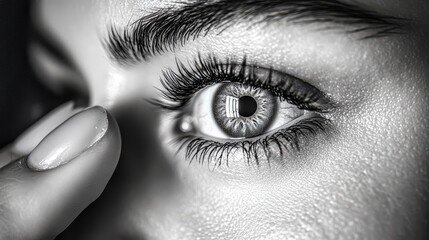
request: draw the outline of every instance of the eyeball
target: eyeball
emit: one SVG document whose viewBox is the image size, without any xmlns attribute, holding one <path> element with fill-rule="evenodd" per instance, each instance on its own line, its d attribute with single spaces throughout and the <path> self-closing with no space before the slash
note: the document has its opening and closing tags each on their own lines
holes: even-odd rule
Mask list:
<svg viewBox="0 0 429 240">
<path fill-rule="evenodd" d="M 305 111 L 299 109 L 294 105 L 287 102 L 274 95 L 271 91 L 245 84 L 237 83 L 220 83 L 207 87 L 194 96 L 190 103 L 190 113 L 182 118 L 180 126 L 182 132 L 190 131 L 192 130 L 206 137 L 229 140 L 230 139 L 240 139 L 253 138 L 275 130 L 299 118 L 305 114 Z"/>
<path fill-rule="evenodd" d="M 212 98 L 212 113 L 215 120 L 224 133 L 233 138 L 248 138 L 257 136 L 264 132 L 274 118 L 277 106 L 277 99 L 270 92 L 247 85 L 231 83 L 221 85 Z"/>
</svg>

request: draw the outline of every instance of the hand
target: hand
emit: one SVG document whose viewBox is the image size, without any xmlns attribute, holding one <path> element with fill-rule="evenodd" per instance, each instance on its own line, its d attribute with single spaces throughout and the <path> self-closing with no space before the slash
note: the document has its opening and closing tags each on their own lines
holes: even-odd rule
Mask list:
<svg viewBox="0 0 429 240">
<path fill-rule="evenodd" d="M 66 119 L 77 111 L 72 109 L 72 104 L 65 104 L 41 120 L 21 136 L 11 145 L 0 151 L 0 239 L 52 239 L 59 234 L 92 202 L 99 197 L 107 184 L 118 162 L 121 146 L 119 130 L 115 120 L 102 107 L 93 107 L 78 113 L 68 119 Z"/>
</svg>

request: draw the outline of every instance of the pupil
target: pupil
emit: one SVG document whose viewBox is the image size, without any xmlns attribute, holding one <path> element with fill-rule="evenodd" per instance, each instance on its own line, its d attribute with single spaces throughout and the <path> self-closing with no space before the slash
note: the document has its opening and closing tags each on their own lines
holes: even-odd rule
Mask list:
<svg viewBox="0 0 429 240">
<path fill-rule="evenodd" d="M 257 108 L 257 104 L 256 100 L 252 97 L 248 96 L 244 96 L 239 98 L 239 115 L 243 117 L 249 117 L 253 115 L 256 112 Z"/>
</svg>

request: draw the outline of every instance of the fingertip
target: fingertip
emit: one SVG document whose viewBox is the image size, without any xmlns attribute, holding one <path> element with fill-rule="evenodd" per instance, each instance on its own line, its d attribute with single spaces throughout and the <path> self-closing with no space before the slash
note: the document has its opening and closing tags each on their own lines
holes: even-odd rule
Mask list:
<svg viewBox="0 0 429 240">
<path fill-rule="evenodd" d="M 41 141 L 47 135 L 59 125 L 71 116 L 77 112 L 81 110 L 81 108 L 76 108 L 74 102 L 70 101 L 59 106 L 47 114 L 17 137 L 11 145 L 10 151 L 14 152 L 14 154 L 22 156 L 29 154 Z"/>
<path fill-rule="evenodd" d="M 43 171 L 56 168 L 71 161 L 77 156 L 90 148 L 99 141 L 100 141 L 107 132 L 109 124 L 106 110 L 100 107 L 91 107 L 69 118 L 43 139 L 31 153 L 28 158 L 28 166 L 35 171 Z"/>
<path fill-rule="evenodd" d="M 70 132 L 79 131 L 77 127 L 85 123 L 90 125 L 98 120 L 103 114 L 106 122 L 105 133 L 95 143 L 91 144 L 83 151 L 74 156 L 68 163 L 45 171 L 35 171 L 29 167 L 28 160 L 26 165 L 24 158 L 9 165 L 0 172 L 4 176 L 12 176 L 19 181 L 13 181 L 13 190 L 8 197 L 15 212 L 13 214 L 17 216 L 25 216 L 16 224 L 22 226 L 22 234 L 32 236 L 34 240 L 49 236 L 54 236 L 62 232 L 87 206 L 101 195 L 115 169 L 118 162 L 121 150 L 121 140 L 119 128 L 114 117 L 101 107 L 97 106 L 87 110 L 80 116 L 74 116 L 81 119 L 74 122 L 65 123 L 68 130 L 56 129 L 60 131 L 47 137 L 52 139 L 46 140 L 43 147 L 49 153 L 49 147 L 54 148 L 54 144 Z M 35 154 L 40 157 L 44 154 Z M 37 232 L 37 236 L 32 234 Z"/>
</svg>

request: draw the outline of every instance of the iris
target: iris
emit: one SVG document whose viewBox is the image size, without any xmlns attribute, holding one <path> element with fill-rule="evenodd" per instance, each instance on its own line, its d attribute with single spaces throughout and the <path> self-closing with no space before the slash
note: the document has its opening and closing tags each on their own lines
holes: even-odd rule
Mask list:
<svg viewBox="0 0 429 240">
<path fill-rule="evenodd" d="M 238 83 L 227 83 L 220 87 L 215 94 L 213 104 L 213 114 L 216 122 L 225 134 L 234 138 L 248 138 L 257 136 L 263 133 L 270 125 L 276 112 L 278 99 L 269 91 L 244 84 Z"/>
</svg>

